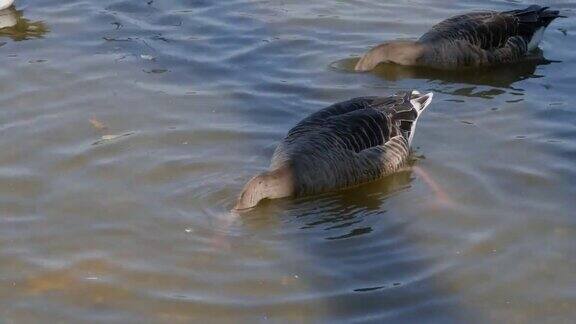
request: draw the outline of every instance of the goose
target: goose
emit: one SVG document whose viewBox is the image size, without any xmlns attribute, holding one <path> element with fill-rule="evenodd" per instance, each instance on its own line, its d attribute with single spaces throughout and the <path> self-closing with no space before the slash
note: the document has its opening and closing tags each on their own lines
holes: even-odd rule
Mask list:
<svg viewBox="0 0 576 324">
<path fill-rule="evenodd" d="M 422 113 L 432 101 L 433 93 L 423 95 L 417 91 L 407 91 L 384 97 L 360 97 L 337 103 L 311 114 L 292 128 L 277 147 L 273 155 L 269 170 L 254 177 L 246 184 L 238 198 L 234 210 L 242 210 L 254 207 L 262 200 L 296 196 L 312 195 L 352 187 L 376 180 L 400 170 L 405 166 L 408 159 L 417 121 Z"/>
<path fill-rule="evenodd" d="M 14 2 L 14 0 L 0 0 L 0 10 L 6 9 L 7 8 L 11 6 Z"/>
<path fill-rule="evenodd" d="M 362 56 L 355 67 L 355 71 L 369 71 L 375 68 L 381 62 L 395 63 L 400 65 L 417 66 L 423 66 L 442 69 L 453 69 L 467 67 L 489 66 L 519 61 L 529 53 L 538 47 L 546 28 L 554 19 L 562 17 L 558 11 L 536 5 L 532 5 L 525 9 L 500 12 L 492 11 L 475 12 L 457 16 L 444 20 L 433 27 L 416 41 L 400 40 L 386 42 L 375 47 Z"/>
</svg>

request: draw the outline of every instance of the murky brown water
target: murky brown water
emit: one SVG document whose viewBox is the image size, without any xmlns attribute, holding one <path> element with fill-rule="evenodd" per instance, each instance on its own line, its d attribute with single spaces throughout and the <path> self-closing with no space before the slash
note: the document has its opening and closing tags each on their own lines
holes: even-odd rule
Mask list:
<svg viewBox="0 0 576 324">
<path fill-rule="evenodd" d="M 479 8 L 512 9 L 528 5 L 515 1 L 278 1 L 216 0 L 95 1 L 17 0 L 18 12 L 10 12 L 17 24 L 0 30 L 0 270 L 0 323 L 44 322 L 289 322 L 429 322 L 572 323 L 576 317 L 576 112 L 573 104 L 576 78 L 575 2 L 543 1 L 571 17 L 552 24 L 542 45 L 544 58 L 502 69 L 458 74 L 384 66 L 372 74 L 349 73 L 349 59 L 384 39 L 415 38 L 444 17 Z M 409 88 L 436 92 L 435 101 L 421 120 L 415 140 L 418 168 L 357 189 L 308 199 L 272 202 L 243 217 L 231 220 L 228 211 L 246 180 L 266 168 L 275 145 L 300 118 L 329 104 L 356 96 L 385 94 Z"/>
</svg>

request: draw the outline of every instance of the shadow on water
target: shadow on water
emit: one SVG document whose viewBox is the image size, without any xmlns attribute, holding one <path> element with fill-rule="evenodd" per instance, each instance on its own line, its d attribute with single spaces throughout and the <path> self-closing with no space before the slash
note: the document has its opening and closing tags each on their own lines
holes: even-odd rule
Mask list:
<svg viewBox="0 0 576 324">
<path fill-rule="evenodd" d="M 271 201 L 242 217 L 242 225 L 251 231 L 271 231 L 280 226 L 291 238 L 291 248 L 301 251 L 313 262 L 294 266 L 293 271 L 302 271 L 307 274 L 301 277 L 307 287 L 316 293 L 327 307 L 329 320 L 346 322 L 359 319 L 374 321 L 390 320 L 401 321 L 425 317 L 432 322 L 457 322 L 470 315 L 471 311 L 454 299 L 453 294 L 438 278 L 447 266 L 426 252 L 421 240 L 409 230 L 411 221 L 397 204 L 396 196 L 410 189 L 416 176 L 412 170 L 406 170 L 369 184 L 338 192 L 292 200 Z"/>
<path fill-rule="evenodd" d="M 17 10 L 13 7 L 7 8 L 9 9 L 0 10 L 0 39 L 4 37 L 8 37 L 15 41 L 20 41 L 43 37 L 49 30 L 46 24 L 40 21 L 31 21 L 25 18 L 22 10 Z"/>
<path fill-rule="evenodd" d="M 508 90 L 515 91 L 523 91 L 512 87 L 514 83 L 531 78 L 540 78 L 544 76 L 536 73 L 538 66 L 559 62 L 546 59 L 543 55 L 542 50 L 537 49 L 533 54 L 522 62 L 515 64 L 508 64 L 495 67 L 478 68 L 472 69 L 455 71 L 434 69 L 432 68 L 403 66 L 395 64 L 380 64 L 371 74 L 388 81 L 413 80 L 426 80 L 433 83 L 439 83 L 439 87 L 435 87 L 429 90 L 452 95 L 470 97 L 486 97 L 490 98 L 504 93 Z M 334 70 L 349 72 L 355 73 L 354 67 L 359 58 L 349 58 L 334 62 L 329 66 Z M 471 85 L 467 87 L 460 87 L 456 89 L 447 89 L 446 85 L 454 84 Z M 491 88 L 477 92 L 475 86 L 487 86 Z"/>
</svg>

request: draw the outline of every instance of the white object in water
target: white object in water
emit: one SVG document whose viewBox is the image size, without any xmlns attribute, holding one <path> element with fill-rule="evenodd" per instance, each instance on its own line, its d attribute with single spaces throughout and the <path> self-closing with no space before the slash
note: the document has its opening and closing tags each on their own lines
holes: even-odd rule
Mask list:
<svg viewBox="0 0 576 324">
<path fill-rule="evenodd" d="M 11 27 L 17 24 L 18 20 L 18 18 L 15 14 L 14 10 L 0 10 L 0 29 Z"/>
<path fill-rule="evenodd" d="M 14 2 L 14 0 L 0 0 L 0 10 L 6 9 L 7 8 L 11 6 Z"/>
<path fill-rule="evenodd" d="M 528 50 L 529 51 L 531 51 L 537 48 L 541 41 L 542 41 L 544 33 L 546 29 L 546 27 L 542 27 L 538 29 L 537 29 L 533 36 L 532 37 L 528 45 L 527 44 Z"/>
</svg>

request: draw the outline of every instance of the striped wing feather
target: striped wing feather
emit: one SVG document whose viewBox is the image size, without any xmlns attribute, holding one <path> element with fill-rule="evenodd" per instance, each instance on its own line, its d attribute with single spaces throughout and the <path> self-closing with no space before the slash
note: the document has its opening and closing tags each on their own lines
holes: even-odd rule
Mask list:
<svg viewBox="0 0 576 324">
<path fill-rule="evenodd" d="M 321 110 L 309 116 L 289 131 L 287 136 L 277 148 L 272 159 L 272 170 L 289 161 L 294 170 L 296 195 L 311 194 L 339 188 L 344 188 L 375 180 L 386 174 L 397 170 L 403 163 L 409 152 L 407 141 L 401 135 L 397 135 L 396 127 L 392 123 L 388 108 L 389 108 L 403 99 L 396 97 L 363 97 L 336 104 Z"/>
<path fill-rule="evenodd" d="M 385 110 L 374 107 L 375 102 L 380 107 L 387 107 L 397 102 L 398 98 L 392 97 L 381 98 L 375 97 L 365 97 L 350 100 L 330 106 L 315 113 L 306 118 L 289 131 L 283 142 L 284 147 L 296 147 L 303 149 L 310 147 L 314 148 L 319 145 L 327 149 L 347 149 L 357 152 L 373 146 L 381 145 L 389 139 L 392 131 L 391 122 Z"/>
</svg>

